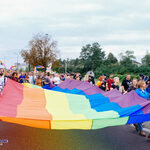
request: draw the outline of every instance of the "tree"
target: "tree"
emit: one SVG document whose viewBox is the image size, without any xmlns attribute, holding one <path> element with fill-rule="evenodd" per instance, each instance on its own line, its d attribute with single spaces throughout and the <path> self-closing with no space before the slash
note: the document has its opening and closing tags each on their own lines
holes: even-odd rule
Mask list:
<svg viewBox="0 0 150 150">
<path fill-rule="evenodd" d="M 142 59 L 142 64 L 148 66 L 150 66 L 150 55 L 148 51 L 146 54 Z"/>
<path fill-rule="evenodd" d="M 37 36 L 36 34 L 30 42 L 29 40 L 29 49 L 25 50 L 22 50 L 21 53 L 22 58 L 23 56 L 24 62 L 30 63 L 29 64 L 33 67 L 39 65 L 41 65 L 45 67 L 46 68 L 50 62 L 54 62 L 56 60 L 58 51 L 57 50 L 57 42 L 52 40 L 52 38 L 47 34 L 43 35 L 45 34 L 37 34 Z"/>
<path fill-rule="evenodd" d="M 117 58 L 112 54 L 114 53 L 109 53 L 107 57 L 107 60 L 112 64 L 114 64 L 118 62 Z"/>
<path fill-rule="evenodd" d="M 126 50 L 125 55 L 122 53 L 118 54 L 121 56 L 120 64 L 124 66 L 128 66 L 133 64 L 133 62 L 136 58 L 134 55 L 134 51 L 127 51 Z"/>
<path fill-rule="evenodd" d="M 58 72 L 59 70 L 62 66 L 60 60 L 56 60 L 53 62 L 53 66 L 52 67 L 54 71 Z"/>
<path fill-rule="evenodd" d="M 105 64 L 108 65 L 116 64 L 118 62 L 117 58 L 112 54 L 114 53 L 109 53 L 105 61 Z"/>
<path fill-rule="evenodd" d="M 21 68 L 20 67 L 19 72 L 22 72 L 24 70 Z"/>
<path fill-rule="evenodd" d="M 105 53 L 100 46 L 99 43 L 96 42 L 94 43 L 91 45 L 92 44 L 87 44 L 87 45 L 82 47 L 81 51 L 80 56 L 81 61 L 84 66 L 84 70 L 87 71 L 92 69 L 93 70 L 94 70 L 99 66 L 101 65 L 104 59 L 105 55 Z"/>
<path fill-rule="evenodd" d="M 67 64 L 67 72 L 71 73 L 72 72 L 79 72 L 83 75 L 85 75 L 87 72 L 88 71 L 92 69 L 94 71 L 95 75 L 96 79 L 97 78 L 105 73 L 107 76 L 111 73 L 114 73 L 115 76 L 119 76 L 121 80 L 125 78 L 126 74 L 130 74 L 134 76 L 131 77 L 135 77 L 138 78 L 139 74 L 148 75 L 149 75 L 150 70 L 149 63 L 148 63 L 150 60 L 150 54 L 147 52 L 146 56 L 142 59 L 143 64 L 141 67 L 140 65 L 138 66 L 139 63 L 135 60 L 136 58 L 133 51 L 127 51 L 124 53 L 122 53 L 119 55 L 120 59 L 120 63 L 118 63 L 118 61 L 116 57 L 115 57 L 113 53 L 109 53 L 106 58 L 105 56 L 105 52 L 103 51 L 98 43 L 93 43 L 92 45 L 88 44 L 87 45 L 82 47 L 80 55 L 80 57 L 75 59 L 59 60 L 60 61 L 61 67 L 59 68 L 58 66 L 58 72 L 61 72 L 59 73 L 65 72 L 65 64 Z M 97 60 L 99 61 L 94 61 Z"/>
</svg>

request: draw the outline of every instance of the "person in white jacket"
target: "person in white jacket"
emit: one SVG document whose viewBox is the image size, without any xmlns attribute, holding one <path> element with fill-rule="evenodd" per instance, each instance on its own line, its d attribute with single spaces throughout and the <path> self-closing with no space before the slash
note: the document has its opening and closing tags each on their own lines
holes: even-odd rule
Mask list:
<svg viewBox="0 0 150 150">
<path fill-rule="evenodd" d="M 55 86 L 59 85 L 61 81 L 60 80 L 59 74 L 57 74 L 59 73 L 55 74 L 54 80 L 53 78 L 54 84 Z"/>
</svg>

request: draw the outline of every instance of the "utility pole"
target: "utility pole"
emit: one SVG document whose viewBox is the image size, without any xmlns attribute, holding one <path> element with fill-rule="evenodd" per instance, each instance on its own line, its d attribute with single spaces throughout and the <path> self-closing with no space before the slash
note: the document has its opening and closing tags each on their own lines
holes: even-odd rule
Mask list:
<svg viewBox="0 0 150 150">
<path fill-rule="evenodd" d="M 5 55 L 3 58 L 4 65 L 6 63 L 5 60 Z"/>
<path fill-rule="evenodd" d="M 28 67 L 29 71 L 28 69 L 29 73 L 31 71 L 30 66 L 30 57 L 28 55 Z"/>
<path fill-rule="evenodd" d="M 18 70 L 18 56 L 19 57 L 18 53 L 15 52 L 14 54 L 17 56 L 16 58 L 17 62 L 17 72 Z"/>
<path fill-rule="evenodd" d="M 17 72 L 18 70 L 18 53 L 17 55 Z"/>
<path fill-rule="evenodd" d="M 65 73 L 67 73 L 67 59 L 65 62 Z"/>
</svg>

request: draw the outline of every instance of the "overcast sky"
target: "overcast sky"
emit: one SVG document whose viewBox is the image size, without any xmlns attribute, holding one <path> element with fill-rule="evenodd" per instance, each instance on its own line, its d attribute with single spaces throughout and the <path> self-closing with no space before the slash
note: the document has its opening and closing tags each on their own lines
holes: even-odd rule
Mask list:
<svg viewBox="0 0 150 150">
<path fill-rule="evenodd" d="M 9 66 L 16 61 L 17 54 L 21 49 L 25 49 L 28 45 L 28 41 L 32 39 L 33 35 L 37 33 L 46 33 L 52 36 L 54 40 L 58 41 L 58 48 L 60 51 L 60 58 L 74 58 L 79 56 L 81 49 L 81 47 L 89 43 L 99 42 L 101 46 L 106 53 L 113 52 L 117 58 L 118 54 L 127 50 L 134 50 L 138 61 L 145 55 L 146 51 L 150 50 L 150 0 L 56 0 L 58 1 L 50 0 L 0 0 L 0 59 L 2 60 Z M 22 60 L 20 57 L 19 59 L 20 63 Z"/>
</svg>

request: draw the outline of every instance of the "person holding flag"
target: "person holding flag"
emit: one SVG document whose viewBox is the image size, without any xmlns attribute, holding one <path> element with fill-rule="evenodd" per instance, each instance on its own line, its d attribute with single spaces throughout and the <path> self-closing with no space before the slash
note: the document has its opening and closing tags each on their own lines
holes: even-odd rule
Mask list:
<svg viewBox="0 0 150 150">
<path fill-rule="evenodd" d="M 50 65 L 46 68 L 46 72 L 50 72 L 51 74 L 52 70 L 52 63 L 50 63 Z"/>
<path fill-rule="evenodd" d="M 0 65 L 0 95 L 2 96 L 3 91 L 4 89 L 5 83 L 4 70 L 4 66 L 2 65 Z"/>
</svg>

